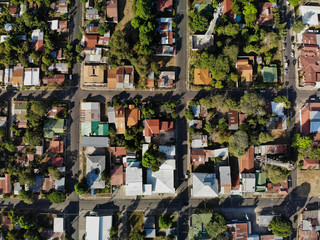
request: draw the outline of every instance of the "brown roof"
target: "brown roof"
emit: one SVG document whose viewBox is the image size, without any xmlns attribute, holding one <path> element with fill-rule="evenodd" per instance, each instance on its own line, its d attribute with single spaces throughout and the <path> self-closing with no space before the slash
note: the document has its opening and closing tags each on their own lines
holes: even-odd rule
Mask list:
<svg viewBox="0 0 320 240">
<path fill-rule="evenodd" d="M 151 137 L 155 134 L 159 134 L 160 132 L 160 120 L 158 119 L 149 119 L 145 120 L 145 136 L 147 137 Z"/>
<path fill-rule="evenodd" d="M 117 0 L 108 0 L 106 3 L 106 17 L 112 19 L 113 22 L 118 22 L 118 11 Z"/>
<path fill-rule="evenodd" d="M 97 45 L 98 44 L 99 45 L 108 46 L 109 45 L 110 37 L 108 36 L 99 36 L 98 41 Z"/>
<path fill-rule="evenodd" d="M 42 186 L 42 190 L 45 191 L 49 191 L 55 188 L 54 185 L 54 180 L 51 176 L 49 177 L 44 178 Z"/>
<path fill-rule="evenodd" d="M 86 29 L 86 33 L 97 34 L 98 34 L 98 26 L 87 26 Z"/>
<path fill-rule="evenodd" d="M 84 82 L 87 83 L 105 83 L 104 69 L 102 66 L 96 65 L 85 65 L 84 68 Z"/>
<path fill-rule="evenodd" d="M 223 10 L 222 14 L 225 15 L 225 14 L 230 16 L 234 16 L 232 15 L 234 14 L 232 9 L 233 1 L 231 0 L 223 0 L 222 4 L 223 6 Z"/>
<path fill-rule="evenodd" d="M 317 159 L 304 159 L 303 161 L 303 165 L 302 169 L 319 169 L 319 160 Z"/>
<path fill-rule="evenodd" d="M 169 11 L 173 10 L 173 0 L 158 0 L 157 3 L 157 10 L 159 11 L 163 11 L 167 10 Z"/>
<path fill-rule="evenodd" d="M 205 164 L 206 153 L 204 149 L 191 149 L 191 164 L 194 165 L 201 165 Z"/>
<path fill-rule="evenodd" d="M 119 186 L 124 184 L 125 183 L 124 180 L 124 175 L 125 173 L 123 171 L 123 165 L 116 165 L 111 171 L 110 176 L 111 174 L 110 184 L 113 186 Z"/>
<path fill-rule="evenodd" d="M 33 42 L 33 47 L 35 51 L 44 51 L 44 41 L 42 40 L 35 40 L 37 41 Z"/>
<path fill-rule="evenodd" d="M 89 48 L 95 48 L 96 44 L 97 46 L 98 40 L 98 35 L 87 35 L 86 33 L 85 38 L 85 48 L 91 49 Z"/>
<path fill-rule="evenodd" d="M 52 166 L 57 167 L 62 167 L 63 165 L 63 157 L 53 157 L 51 160 L 51 162 Z"/>
<path fill-rule="evenodd" d="M 117 82 L 122 83 L 124 82 L 125 76 L 126 75 L 130 76 L 129 77 L 129 82 L 132 83 L 133 83 L 134 79 L 134 70 L 133 66 L 119 66 L 117 69 L 116 75 L 117 73 L 116 79 L 117 77 Z"/>
<path fill-rule="evenodd" d="M 287 152 L 287 145 L 285 144 L 278 144 L 276 145 L 267 145 L 267 154 L 274 155 L 282 154 L 286 154 Z"/>
<path fill-rule="evenodd" d="M 126 127 L 125 126 L 125 108 L 123 107 L 115 107 L 115 122 L 117 134 L 124 134 L 125 132 Z"/>
<path fill-rule="evenodd" d="M 146 79 L 146 87 L 149 88 L 154 88 L 155 86 L 154 79 Z"/>
<path fill-rule="evenodd" d="M 18 4 L 10 4 L 9 9 L 9 14 L 14 15 L 18 13 Z"/>
<path fill-rule="evenodd" d="M 320 239 L 318 237 L 318 233 L 317 231 L 307 230 L 304 231 L 300 229 L 299 232 L 299 240 L 316 240 Z M 264 240 L 266 240 L 265 238 Z"/>
<path fill-rule="evenodd" d="M 107 84 L 108 88 L 114 89 L 117 88 L 117 69 L 108 69 L 107 72 Z"/>
<path fill-rule="evenodd" d="M 62 116 L 65 108 L 63 107 L 52 107 L 47 114 L 47 117 L 54 118 L 56 116 Z"/>
<path fill-rule="evenodd" d="M 59 25 L 57 31 L 58 32 L 67 32 L 69 31 L 68 26 L 68 21 L 66 20 L 61 20 L 59 21 Z"/>
<path fill-rule="evenodd" d="M 302 36 L 302 43 L 305 45 L 317 45 L 317 34 L 311 33 L 304 33 Z"/>
<path fill-rule="evenodd" d="M 248 237 L 248 224 L 246 223 L 234 223 L 232 224 L 227 224 L 228 239 L 231 240 L 243 239 L 247 239 Z"/>
<path fill-rule="evenodd" d="M 161 121 L 160 124 L 160 131 L 173 131 L 174 129 L 174 121 Z"/>
<path fill-rule="evenodd" d="M 11 221 L 8 216 L 1 215 L 1 228 L 6 229 L 12 230 L 13 228 L 12 224 L 11 226 Z"/>
<path fill-rule="evenodd" d="M 212 83 L 212 79 L 209 75 L 209 70 L 207 69 L 194 69 L 194 82 L 192 82 L 196 85 L 210 85 Z"/>
<path fill-rule="evenodd" d="M 50 151 L 53 153 L 63 153 L 64 151 L 64 147 L 63 149 L 64 142 L 58 138 L 53 139 L 50 143 Z"/>
<path fill-rule="evenodd" d="M 252 79 L 253 73 L 253 68 L 251 64 L 249 63 L 249 59 L 238 59 L 237 62 L 237 67 L 239 76 L 244 77 L 246 80 L 246 82 L 252 82 L 253 78 Z"/>
<path fill-rule="evenodd" d="M 243 124 L 246 119 L 247 119 L 249 115 L 241 113 L 239 113 L 239 125 Z"/>
<path fill-rule="evenodd" d="M 254 148 L 252 145 L 247 151 L 246 155 L 243 156 L 239 158 L 239 169 L 240 173 L 254 173 Z"/>
<path fill-rule="evenodd" d="M 162 32 L 161 35 L 162 38 L 166 38 L 167 40 L 167 42 L 161 44 L 174 44 L 174 35 L 172 31 L 164 31 L 166 32 Z"/>
<path fill-rule="evenodd" d="M 57 52 L 57 59 L 60 60 L 67 58 L 66 57 L 66 56 L 65 52 L 61 49 L 60 48 Z"/>
<path fill-rule="evenodd" d="M 12 85 L 15 86 L 22 86 L 23 84 L 23 74 L 24 70 L 23 67 L 15 67 L 13 71 L 13 81 Z"/>
<path fill-rule="evenodd" d="M 310 133 L 310 111 L 320 111 L 320 102 L 314 102 L 310 103 L 306 103 L 302 109 L 301 110 L 301 132 L 306 135 Z"/>
<path fill-rule="evenodd" d="M 126 122 L 127 126 L 133 126 L 137 125 L 140 120 L 140 109 L 126 109 Z"/>
<path fill-rule="evenodd" d="M 232 110 L 231 108 L 228 112 L 228 121 L 229 127 L 235 126 L 238 127 L 239 123 L 239 112 L 236 110 Z"/>
<path fill-rule="evenodd" d="M 122 156 L 126 155 L 126 152 L 125 147 L 109 147 L 109 152 L 116 156 Z"/>
<path fill-rule="evenodd" d="M 64 83 L 65 79 L 65 75 L 63 74 L 57 74 L 55 75 L 51 77 L 52 76 L 44 77 L 42 80 L 43 84 L 54 85 L 52 84 L 62 85 Z"/>
<path fill-rule="evenodd" d="M 230 194 L 231 192 L 231 184 L 221 184 L 221 189 L 223 186 L 224 190 L 224 194 Z"/>
<path fill-rule="evenodd" d="M 260 2 L 258 6 L 260 14 L 258 20 L 257 18 L 256 24 L 260 25 L 271 26 L 274 24 L 273 17 L 273 7 L 271 2 Z"/>
<path fill-rule="evenodd" d="M 279 183 L 268 183 L 267 186 L 267 193 L 278 193 L 282 195 L 287 195 L 288 193 L 288 182 L 286 179 L 286 181 Z"/>
<path fill-rule="evenodd" d="M 3 194 L 10 194 L 11 192 L 11 185 L 10 176 L 9 174 L 5 174 L 5 177 L 0 178 L 0 193 Z"/>
</svg>

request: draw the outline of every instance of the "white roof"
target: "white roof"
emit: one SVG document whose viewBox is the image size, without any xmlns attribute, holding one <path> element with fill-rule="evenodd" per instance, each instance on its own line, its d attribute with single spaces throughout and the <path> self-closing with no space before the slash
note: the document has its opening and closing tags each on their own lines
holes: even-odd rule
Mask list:
<svg viewBox="0 0 320 240">
<path fill-rule="evenodd" d="M 255 192 L 255 186 L 256 182 L 255 175 L 254 173 L 241 173 L 242 185 L 242 192 Z"/>
<path fill-rule="evenodd" d="M 9 36 L 10 35 L 1 35 L 0 40 L 1 43 L 5 42 L 6 40 Z"/>
<path fill-rule="evenodd" d="M 272 109 L 272 113 L 274 113 L 278 115 L 279 116 L 284 115 L 284 103 L 281 103 L 271 102 Z"/>
<path fill-rule="evenodd" d="M 12 24 L 10 23 L 8 23 L 4 25 L 5 31 L 9 32 L 10 31 L 12 30 Z"/>
<path fill-rule="evenodd" d="M 56 232 L 60 233 L 64 232 L 64 220 L 65 219 L 61 218 L 56 217 L 55 219 L 54 217 L 53 232 L 57 233 Z"/>
<path fill-rule="evenodd" d="M 115 108 L 113 107 L 109 107 L 107 108 L 108 116 L 108 122 L 111 123 L 115 123 Z"/>
<path fill-rule="evenodd" d="M 159 145 L 159 151 L 164 153 L 166 154 L 166 158 L 169 159 L 174 158 L 175 156 L 175 147 L 174 145 L 170 146 L 165 146 L 161 145 L 160 147 Z"/>
<path fill-rule="evenodd" d="M 192 197 L 206 197 L 210 198 L 214 197 L 218 197 L 218 182 L 214 173 L 200 173 L 196 172 L 192 174 L 193 187 L 192 190 Z"/>
<path fill-rule="evenodd" d="M 19 195 L 19 191 L 23 189 L 22 188 L 19 182 L 17 182 L 13 184 L 14 188 L 14 195 Z"/>
<path fill-rule="evenodd" d="M 311 6 L 300 6 L 300 9 L 299 7 L 302 17 L 302 21 L 304 24 L 313 25 L 318 25 L 319 21 L 318 20 L 318 14 L 320 14 L 320 6 L 313 6 L 309 5 Z"/>
<path fill-rule="evenodd" d="M 223 184 L 230 184 L 231 186 L 231 175 L 230 166 L 220 166 L 219 169 L 220 178 L 220 182 L 221 186 Z"/>
<path fill-rule="evenodd" d="M 170 160 L 165 160 L 161 165 L 159 171 L 153 173 L 151 169 L 147 169 L 147 183 L 152 185 L 152 193 L 175 193 L 174 182 L 174 178 L 175 162 L 174 158 Z"/>
<path fill-rule="evenodd" d="M 268 226 L 275 216 L 276 217 L 280 215 L 259 215 L 258 218 L 258 222 L 259 226 L 265 227 L 269 227 Z"/>
<path fill-rule="evenodd" d="M 196 135 L 198 136 L 194 136 L 192 139 L 191 147 L 194 148 L 203 148 L 208 147 L 207 135 Z"/>
<path fill-rule="evenodd" d="M 126 170 L 126 194 L 127 196 L 131 196 L 142 195 L 143 193 L 143 184 L 142 169 L 140 166 L 140 162 L 128 162 Z"/>
<path fill-rule="evenodd" d="M 98 102 L 82 102 L 81 105 L 81 110 L 96 110 L 100 111 L 100 103 Z"/>
<path fill-rule="evenodd" d="M 86 240 L 104 240 L 109 239 L 109 233 L 110 229 L 112 226 L 112 216 L 86 216 Z"/>
<path fill-rule="evenodd" d="M 142 147 L 142 157 L 145 153 L 149 148 L 149 144 L 143 144 Z"/>
<path fill-rule="evenodd" d="M 51 30 L 57 30 L 58 29 L 59 21 L 60 20 L 54 20 L 50 21 L 51 23 Z"/>
<path fill-rule="evenodd" d="M 213 150 L 214 156 L 215 157 L 223 157 L 228 155 L 228 148 L 219 148 L 221 149 L 217 149 Z"/>
<path fill-rule="evenodd" d="M 38 68 L 25 68 L 24 71 L 24 85 L 29 86 L 31 86 L 40 85 L 40 69 Z"/>
<path fill-rule="evenodd" d="M 36 42 L 38 40 L 43 40 L 44 36 L 44 34 L 42 30 L 40 29 L 36 29 L 32 31 L 31 38 L 31 42 Z"/>
</svg>

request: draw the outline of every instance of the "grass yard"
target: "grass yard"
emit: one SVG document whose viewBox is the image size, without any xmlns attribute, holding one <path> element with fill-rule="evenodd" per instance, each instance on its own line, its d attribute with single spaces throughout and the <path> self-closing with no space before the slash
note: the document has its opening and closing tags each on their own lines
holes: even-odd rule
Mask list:
<svg viewBox="0 0 320 240">
<path fill-rule="evenodd" d="M 133 9 L 133 6 L 134 0 L 127 0 L 125 3 L 125 7 L 123 13 L 124 16 L 121 21 L 117 24 L 116 29 L 116 30 L 120 30 L 122 31 L 125 27 L 131 20 L 133 18 L 136 16 L 132 9 Z"/>
<path fill-rule="evenodd" d="M 144 213 L 142 212 L 136 211 L 131 213 L 129 219 L 128 217 L 129 228 L 127 229 L 131 229 L 129 236 L 129 238 L 130 240 L 134 233 L 135 232 L 140 231 L 140 232 L 144 231 L 144 226 L 143 228 L 144 220 Z"/>
<path fill-rule="evenodd" d="M 298 188 L 297 193 L 300 197 L 320 196 L 320 191 L 319 187 L 320 183 L 320 171 L 318 170 L 298 170 L 297 175 L 297 184 Z"/>
</svg>

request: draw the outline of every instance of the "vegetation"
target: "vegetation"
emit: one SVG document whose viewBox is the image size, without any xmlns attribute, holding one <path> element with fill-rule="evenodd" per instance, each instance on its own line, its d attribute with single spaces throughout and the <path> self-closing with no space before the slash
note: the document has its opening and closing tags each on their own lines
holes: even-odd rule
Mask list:
<svg viewBox="0 0 320 240">
<path fill-rule="evenodd" d="M 172 224 L 173 224 L 173 220 L 174 220 L 173 216 L 167 215 L 161 215 L 159 218 L 159 227 L 163 229 L 167 229 L 171 228 Z"/>
<path fill-rule="evenodd" d="M 207 224 L 206 228 L 207 232 L 211 238 L 215 239 L 219 239 L 224 233 L 227 229 L 226 221 L 224 217 L 220 214 L 215 213 L 211 221 Z"/>
<path fill-rule="evenodd" d="M 66 195 L 64 193 L 60 192 L 53 192 L 51 193 L 47 196 L 51 203 L 55 204 L 59 204 L 65 201 L 66 199 Z"/>
<path fill-rule="evenodd" d="M 259 138 L 258 140 L 259 144 L 262 144 L 270 142 L 274 140 L 274 136 L 271 133 L 267 132 L 262 132 L 259 134 Z"/>
<path fill-rule="evenodd" d="M 150 143 L 149 148 L 145 153 L 142 158 L 142 163 L 143 167 L 148 168 L 152 167 L 151 168 L 151 170 L 154 172 L 158 171 L 162 162 L 164 161 L 166 157 L 165 153 L 159 152 L 159 151 L 155 145 L 151 144 Z"/>
<path fill-rule="evenodd" d="M 295 33 L 300 33 L 305 27 L 304 23 L 302 21 L 298 20 L 299 21 L 295 21 L 292 27 L 293 31 L 297 32 Z"/>
<path fill-rule="evenodd" d="M 292 234 L 293 228 L 292 230 L 292 225 L 291 221 L 287 218 L 283 216 L 279 217 L 275 217 L 270 223 L 268 227 L 272 232 L 275 235 L 279 237 L 288 237 Z"/>
<path fill-rule="evenodd" d="M 240 157 L 246 154 L 246 149 L 248 148 L 249 144 L 248 136 L 246 132 L 239 130 L 237 131 L 236 131 L 234 135 L 232 135 L 229 139 L 229 151 L 231 155 L 238 157 Z"/>
<path fill-rule="evenodd" d="M 287 169 L 275 166 L 269 165 L 263 165 L 263 167 L 262 167 L 264 171 L 263 174 L 273 183 L 277 183 L 282 182 L 286 180 L 289 173 Z"/>
<path fill-rule="evenodd" d="M 274 98 L 274 101 L 278 103 L 282 103 L 284 104 L 284 108 L 288 109 L 291 108 L 291 103 L 286 96 L 278 96 Z"/>
<path fill-rule="evenodd" d="M 266 114 L 265 109 L 264 111 L 265 102 L 258 94 L 254 93 L 250 93 L 247 91 L 245 91 L 245 93 L 243 97 L 240 100 L 239 108 L 242 113 L 250 115 L 262 116 Z"/>
<path fill-rule="evenodd" d="M 19 198 L 26 203 L 31 204 L 35 202 L 36 200 L 34 196 L 31 191 L 28 191 L 28 192 L 22 189 L 22 190 L 19 191 Z"/>
<path fill-rule="evenodd" d="M 89 189 L 89 188 L 86 182 L 86 179 L 83 179 L 76 184 L 75 185 L 74 187 L 76 192 L 78 195 L 82 195 L 86 193 Z"/>
</svg>

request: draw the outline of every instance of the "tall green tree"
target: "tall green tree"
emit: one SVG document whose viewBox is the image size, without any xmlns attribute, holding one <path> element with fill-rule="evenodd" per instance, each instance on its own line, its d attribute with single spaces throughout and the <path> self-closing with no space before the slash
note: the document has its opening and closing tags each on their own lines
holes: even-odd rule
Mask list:
<svg viewBox="0 0 320 240">
<path fill-rule="evenodd" d="M 289 237 L 292 233 L 293 230 L 291 221 L 287 218 L 283 216 L 279 217 L 275 217 L 270 223 L 268 227 L 272 232 L 275 235 L 279 237 Z"/>
<path fill-rule="evenodd" d="M 213 218 L 206 226 L 206 230 L 210 237 L 214 239 L 215 239 L 221 234 L 222 234 L 227 231 L 227 224 L 225 218 L 220 214 L 214 214 Z"/>
<path fill-rule="evenodd" d="M 249 143 L 249 139 L 247 133 L 243 131 L 239 130 L 238 129 L 229 139 L 229 150 L 230 154 L 236 157 L 240 157 L 246 154 L 246 150 L 248 147 Z"/>
<path fill-rule="evenodd" d="M 265 102 L 258 94 L 254 93 L 250 93 L 247 91 L 245 91 L 245 93 L 243 97 L 241 97 L 239 107 L 240 111 L 245 114 L 251 115 L 262 116 L 266 114 L 265 109 L 264 111 Z"/>
</svg>

